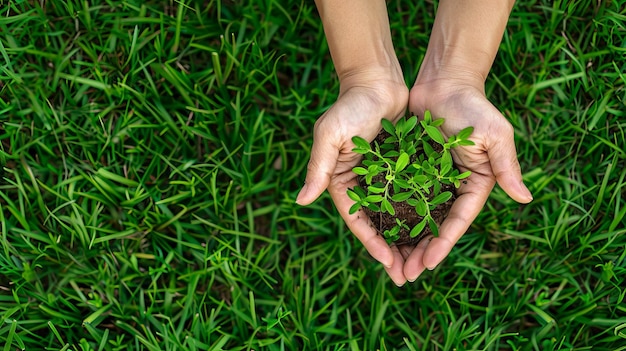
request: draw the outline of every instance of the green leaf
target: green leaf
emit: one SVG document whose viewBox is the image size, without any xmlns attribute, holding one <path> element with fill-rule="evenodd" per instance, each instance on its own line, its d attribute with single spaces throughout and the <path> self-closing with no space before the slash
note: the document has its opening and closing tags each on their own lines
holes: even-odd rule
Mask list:
<svg viewBox="0 0 626 351">
<path fill-rule="evenodd" d="M 410 237 L 413 238 L 419 235 L 424 230 L 426 223 L 427 225 L 427 221 L 428 220 L 424 219 L 414 227 L 412 229 L 410 232 Z"/>
<path fill-rule="evenodd" d="M 352 136 L 352 141 L 355 145 L 357 149 L 367 150 L 371 150 L 370 145 L 366 140 L 358 136 L 354 136 L 353 138 Z M 352 150 L 356 152 L 354 149 Z"/>
<path fill-rule="evenodd" d="M 442 146 L 445 142 L 444 138 L 441 132 L 435 127 L 429 125 L 425 125 L 425 130 L 429 137 L 436 142 Z"/>
<path fill-rule="evenodd" d="M 431 145 L 426 141 L 427 140 L 422 139 L 422 145 L 424 152 L 427 156 L 433 155 L 435 152 Z"/>
<path fill-rule="evenodd" d="M 417 150 L 416 151 L 415 143 L 413 142 L 411 142 L 409 146 L 405 150 L 408 155 L 409 153 L 409 156 L 416 154 Z"/>
<path fill-rule="evenodd" d="M 426 124 L 430 124 L 432 121 L 432 116 L 429 110 L 426 110 L 424 114 L 424 121 Z"/>
<path fill-rule="evenodd" d="M 410 146 L 411 143 L 406 140 L 403 140 L 400 144 L 399 150 L 400 149 L 402 154 L 402 152 L 405 152 L 406 154 L 406 151 Z"/>
<path fill-rule="evenodd" d="M 382 167 L 377 164 L 373 164 L 369 166 L 368 167 L 366 173 L 367 174 L 374 176 L 378 174 L 385 169 L 382 168 Z"/>
<path fill-rule="evenodd" d="M 356 203 L 352 205 L 349 210 L 349 214 L 353 214 L 357 212 L 360 208 L 362 206 L 358 203 Z"/>
<path fill-rule="evenodd" d="M 453 161 L 450 152 L 446 150 L 443 151 L 441 158 L 440 173 L 442 176 L 446 176 L 453 166 Z"/>
<path fill-rule="evenodd" d="M 348 189 L 347 192 L 348 197 L 352 200 L 358 202 L 360 202 L 361 199 L 357 193 L 350 189 Z"/>
<path fill-rule="evenodd" d="M 380 160 L 375 160 L 377 161 L 371 160 L 363 160 L 363 165 L 367 166 L 368 168 L 373 165 L 378 166 L 379 168 L 384 165 L 384 161 Z"/>
<path fill-rule="evenodd" d="M 368 174 L 368 170 L 362 167 L 354 167 L 352 170 L 355 174 L 360 175 L 364 175 Z"/>
<path fill-rule="evenodd" d="M 367 195 L 369 196 L 365 197 L 364 201 L 366 201 L 370 203 L 377 203 L 382 201 L 383 200 L 383 196 L 381 195 Z"/>
<path fill-rule="evenodd" d="M 394 180 L 394 184 L 398 185 L 399 187 L 403 189 L 407 189 L 411 188 L 411 185 L 407 181 L 403 179 L 398 178 Z"/>
<path fill-rule="evenodd" d="M 394 214 L 395 216 L 395 210 L 387 198 L 383 198 L 381 203 L 381 207 L 382 211 L 386 212 L 393 216 Z"/>
<path fill-rule="evenodd" d="M 384 186 L 382 187 L 375 185 L 372 185 L 368 186 L 368 191 L 371 193 L 379 194 L 384 192 L 385 190 Z"/>
<path fill-rule="evenodd" d="M 432 188 L 433 194 L 439 194 L 441 189 L 441 183 L 437 181 L 433 182 L 433 190 Z"/>
<path fill-rule="evenodd" d="M 420 201 L 415 198 L 410 198 L 406 200 L 406 203 L 413 207 L 416 207 Z"/>
<path fill-rule="evenodd" d="M 402 131 L 404 135 L 406 135 L 410 133 L 415 127 L 417 123 L 417 118 L 416 116 L 412 116 L 407 120 L 406 121 L 402 127 Z"/>
<path fill-rule="evenodd" d="M 429 178 L 426 176 L 422 174 L 418 174 L 413 177 L 413 181 L 418 184 L 422 185 L 426 183 L 427 182 Z"/>
<path fill-rule="evenodd" d="M 400 220 L 400 219 L 396 217 L 395 219 L 398 226 L 400 226 L 402 228 L 409 230 L 410 228 L 405 224 L 406 220 Z"/>
<path fill-rule="evenodd" d="M 391 150 L 382 155 L 385 158 L 390 158 L 397 157 L 399 156 L 399 152 L 395 150 Z"/>
<path fill-rule="evenodd" d="M 444 124 L 445 120 L 446 119 L 440 118 L 438 119 L 436 119 L 431 122 L 430 125 L 434 127 L 439 127 Z"/>
<path fill-rule="evenodd" d="M 416 213 L 420 216 L 425 217 L 428 211 L 427 205 L 425 202 L 421 201 L 418 200 L 417 204 L 415 206 Z"/>
<path fill-rule="evenodd" d="M 461 180 L 459 179 L 464 179 L 470 176 L 471 175 L 471 171 L 468 171 L 464 172 L 455 177 L 455 178 Z"/>
<path fill-rule="evenodd" d="M 372 211 L 375 212 L 381 212 L 381 208 L 376 204 L 368 204 L 367 207 L 368 208 Z"/>
<path fill-rule="evenodd" d="M 403 117 L 396 121 L 395 126 L 395 133 L 398 137 L 399 139 L 403 138 L 404 134 L 403 132 L 404 124 L 406 123 L 406 119 Z"/>
<path fill-rule="evenodd" d="M 383 129 L 393 136 L 396 136 L 395 129 L 394 125 L 390 121 L 386 119 L 382 119 L 381 122 Z"/>
<path fill-rule="evenodd" d="M 469 140 L 461 140 L 459 141 L 458 141 L 457 145 L 462 146 L 472 146 L 476 144 L 473 141 Z"/>
<path fill-rule="evenodd" d="M 430 217 L 428 217 L 428 223 L 431 230 L 433 234 L 433 236 L 438 237 L 439 233 L 438 231 L 438 227 L 434 220 Z"/>
<path fill-rule="evenodd" d="M 405 169 L 409 162 L 409 156 L 407 153 L 403 152 L 402 152 L 398 158 L 396 162 L 395 169 L 396 172 L 399 172 Z"/>
<path fill-rule="evenodd" d="M 446 202 L 447 201 L 452 197 L 452 193 L 448 191 L 445 191 L 436 196 L 435 198 L 430 201 L 432 205 L 436 205 L 435 206 Z"/>
<path fill-rule="evenodd" d="M 434 168 L 427 160 L 423 161 L 421 166 L 425 173 L 429 174 L 433 174 L 434 172 L 433 173 Z"/>
<path fill-rule="evenodd" d="M 465 128 L 460 131 L 459 132 L 456 136 L 457 139 L 464 140 L 468 139 L 469 137 L 473 132 L 473 130 L 474 128 L 470 126 L 470 127 Z"/>
<path fill-rule="evenodd" d="M 391 136 L 387 138 L 384 141 L 383 147 L 384 149 L 391 148 L 395 145 L 392 145 L 398 141 L 398 140 L 395 136 Z"/>
<path fill-rule="evenodd" d="M 366 193 L 364 189 L 359 186 L 356 186 L 352 189 L 361 199 L 366 197 Z"/>
<path fill-rule="evenodd" d="M 402 188 L 397 184 L 398 183 L 394 181 L 392 185 L 392 189 L 394 193 L 398 193 L 402 192 Z"/>
<path fill-rule="evenodd" d="M 397 193 L 392 196 L 392 201 L 399 202 L 405 201 L 410 198 L 413 194 L 413 192 L 400 192 L 402 193 Z"/>
<path fill-rule="evenodd" d="M 385 237 L 395 240 L 395 238 L 398 234 L 401 229 L 402 228 L 397 225 L 388 230 L 385 230 L 384 233 Z"/>
</svg>

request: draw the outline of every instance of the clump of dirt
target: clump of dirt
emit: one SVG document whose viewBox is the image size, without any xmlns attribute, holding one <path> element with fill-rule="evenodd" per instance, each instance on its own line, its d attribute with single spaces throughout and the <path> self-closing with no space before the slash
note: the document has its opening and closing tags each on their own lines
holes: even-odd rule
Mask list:
<svg viewBox="0 0 626 351">
<path fill-rule="evenodd" d="M 368 215 L 377 231 L 381 236 L 387 230 L 393 228 L 396 224 L 396 218 L 403 220 L 408 227 L 412 228 L 422 221 L 423 217 L 417 214 L 414 207 L 404 202 L 398 202 L 390 201 L 395 211 L 395 215 L 390 215 L 389 213 L 375 212 L 366 207 L 363 207 L 364 212 Z M 451 184 L 442 184 L 441 188 L 441 192 L 448 191 L 452 192 L 452 197 L 446 202 L 439 205 L 431 211 L 431 215 L 439 227 L 447 216 L 456 198 L 456 188 Z M 405 245 L 416 246 L 423 239 L 433 234 L 428 224 L 421 233 L 415 237 L 411 238 L 409 234 L 410 230 L 402 228 L 399 233 L 399 239 L 394 242 L 397 246 Z M 391 135 L 383 129 L 372 143 L 372 148 L 375 140 L 380 145 L 384 143 L 384 140 Z M 442 146 L 431 140 L 429 143 L 436 152 L 442 152 Z M 379 174 L 373 178 L 372 183 L 381 182 L 385 183 L 384 174 Z M 358 182 L 363 188 L 367 187 L 364 176 L 358 176 Z M 418 150 L 418 153 L 412 156 L 410 160 L 412 164 L 419 156 L 422 151 Z M 393 189 L 390 189 L 390 196 L 394 195 Z M 435 196 L 431 193 L 428 198 L 432 199 Z"/>
</svg>

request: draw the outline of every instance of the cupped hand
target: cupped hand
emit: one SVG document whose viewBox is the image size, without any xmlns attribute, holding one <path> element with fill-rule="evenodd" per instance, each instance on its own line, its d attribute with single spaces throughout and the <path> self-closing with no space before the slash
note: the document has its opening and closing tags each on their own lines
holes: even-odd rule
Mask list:
<svg viewBox="0 0 626 351">
<path fill-rule="evenodd" d="M 448 215 L 440 227 L 438 237 L 423 240 L 415 247 L 404 247 L 398 248 L 405 260 L 403 272 L 407 280 L 414 281 L 426 269 L 434 269 L 449 253 L 461 236 L 465 233 L 484 205 L 496 182 L 513 199 L 521 203 L 532 202 L 532 195 L 522 181 L 522 176 L 514 142 L 514 132 L 512 126 L 500 112 L 487 100 L 482 89 L 474 86 L 444 81 L 433 81 L 423 84 L 416 84 L 410 91 L 409 108 L 411 113 L 422 117 L 425 110 L 429 110 L 434 118 L 446 118 L 441 128 L 446 138 L 469 126 L 474 126 L 474 131 L 470 138 L 476 145 L 452 148 L 453 159 L 461 172 L 469 170 L 473 173 L 461 185 L 457 192 L 457 198 Z"/>
<path fill-rule="evenodd" d="M 398 286 L 406 282 L 403 271 L 404 261 L 396 247 L 389 246 L 373 227 L 367 215 L 361 210 L 353 214 L 349 214 L 349 209 L 355 203 L 347 195 L 347 190 L 357 185 L 356 175 L 351 169 L 359 164 L 361 156 L 351 151 L 355 147 L 351 140 L 353 136 L 360 136 L 369 141 L 373 140 L 379 132 L 381 127 L 380 119 L 384 118 L 394 121 L 405 114 L 408 101 L 408 89 L 403 82 L 385 82 L 378 77 L 369 81 L 355 83 L 341 91 L 338 99 L 317 121 L 314 128 L 314 138 L 305 183 L 297 197 L 296 202 L 301 205 L 308 205 L 320 196 L 327 188 L 337 209 L 349 228 L 362 243 L 372 257 L 383 264 L 388 274 Z"/>
</svg>

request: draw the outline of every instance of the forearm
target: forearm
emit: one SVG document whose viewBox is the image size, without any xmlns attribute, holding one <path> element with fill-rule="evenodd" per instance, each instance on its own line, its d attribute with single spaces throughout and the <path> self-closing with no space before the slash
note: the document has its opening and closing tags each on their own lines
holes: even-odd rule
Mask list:
<svg viewBox="0 0 626 351">
<path fill-rule="evenodd" d="M 332 59 L 341 82 L 349 81 L 352 76 L 371 72 L 384 73 L 390 73 L 401 78 L 402 76 L 392 43 L 385 0 L 316 0 L 316 4 L 322 20 Z"/>
<path fill-rule="evenodd" d="M 470 84 L 482 87 L 492 65 L 502 38 L 513 5 L 515 0 L 441 0 L 437 12 L 426 55 L 418 76 L 418 82 L 427 82 L 448 75 L 465 80 Z"/>
</svg>

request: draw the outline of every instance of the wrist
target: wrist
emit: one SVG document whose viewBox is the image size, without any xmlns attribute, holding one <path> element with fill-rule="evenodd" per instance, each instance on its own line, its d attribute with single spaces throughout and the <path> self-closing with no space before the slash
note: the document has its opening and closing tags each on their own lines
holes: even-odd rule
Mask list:
<svg viewBox="0 0 626 351">
<path fill-rule="evenodd" d="M 375 86 L 403 87 L 407 90 L 404 80 L 401 68 L 398 61 L 395 58 L 395 64 L 384 65 L 376 64 L 371 64 L 355 67 L 349 70 L 344 70 L 338 73 L 340 85 L 340 93 L 349 89 L 356 87 L 377 87 Z"/>
<path fill-rule="evenodd" d="M 427 86 L 433 93 L 443 91 L 451 93 L 458 90 L 472 89 L 481 92 L 484 96 L 484 87 L 486 79 L 488 73 L 478 70 L 470 65 L 459 62 L 452 63 L 450 62 L 436 62 L 428 63 L 424 62 L 415 81 L 414 86 Z"/>
<path fill-rule="evenodd" d="M 397 80 L 402 80 L 402 75 L 392 41 L 385 0 L 370 0 L 366 1 L 358 0 L 316 0 L 316 4 L 322 20 L 332 60 L 341 84 L 347 87 L 357 83 L 363 79 L 370 80 L 370 75 L 374 73 Z"/>
<path fill-rule="evenodd" d="M 396 72 L 395 68 L 382 67 L 369 67 L 361 71 L 361 70 L 351 71 L 342 78 L 340 82 L 339 100 L 345 99 L 356 102 L 360 107 L 367 106 L 365 115 L 375 117 L 376 123 L 380 123 L 380 118 L 385 118 L 393 120 L 405 114 L 408 103 L 409 94 L 409 90 L 402 77 L 401 72 Z M 358 100 L 350 100 L 355 98 Z"/>
<path fill-rule="evenodd" d="M 341 83 L 345 82 L 349 82 L 355 77 L 362 77 L 366 78 L 371 74 L 375 73 L 396 78 L 402 78 L 402 71 L 393 46 L 390 40 L 382 38 L 374 38 L 370 37 L 359 41 L 358 48 L 348 49 L 347 44 L 338 48 L 331 44 L 331 54 L 336 73 Z"/>
<path fill-rule="evenodd" d="M 461 84 L 471 86 L 482 90 L 496 55 L 513 4 L 513 0 L 466 0 L 462 1 L 450 0 L 441 0 L 438 8 L 433 29 L 426 54 L 418 75 L 417 82 L 426 83 L 434 81 L 454 81 Z"/>
</svg>

